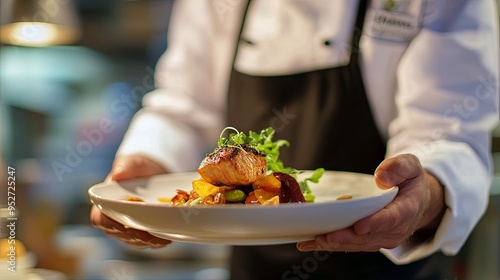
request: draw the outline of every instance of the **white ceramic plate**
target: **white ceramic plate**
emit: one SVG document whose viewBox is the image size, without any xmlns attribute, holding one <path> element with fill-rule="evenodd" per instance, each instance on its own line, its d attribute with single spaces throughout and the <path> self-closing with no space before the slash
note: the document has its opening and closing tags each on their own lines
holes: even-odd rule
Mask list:
<svg viewBox="0 0 500 280">
<path fill-rule="evenodd" d="M 156 236 L 175 241 L 198 243 L 236 245 L 257 245 L 289 243 L 313 239 L 317 235 L 348 227 L 360 219 L 372 214 L 381 209 L 394 199 L 397 193 L 397 186 L 386 191 L 377 188 L 372 175 L 344 172 L 326 171 L 318 184 L 309 184 L 316 197 L 315 203 L 297 203 L 274 205 L 200 205 L 188 207 L 179 206 L 175 207 L 158 201 L 158 197 L 172 197 L 177 189 L 191 190 L 191 182 L 200 176 L 196 173 L 182 173 L 154 176 L 145 179 L 96 184 L 89 189 L 90 200 L 106 215 L 130 227 L 147 231 Z M 125 201 L 128 195 L 142 198 L 146 202 L 135 202 Z M 336 200 L 341 195 L 353 195 L 351 200 Z M 309 172 L 305 172 L 300 176 L 308 176 Z"/>
</svg>

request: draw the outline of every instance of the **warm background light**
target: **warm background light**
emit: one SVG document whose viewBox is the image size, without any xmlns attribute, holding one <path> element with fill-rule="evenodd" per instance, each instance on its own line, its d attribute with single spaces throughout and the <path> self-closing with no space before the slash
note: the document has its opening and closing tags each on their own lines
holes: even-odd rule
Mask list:
<svg viewBox="0 0 500 280">
<path fill-rule="evenodd" d="M 79 36 L 78 30 L 69 27 L 59 26 L 55 24 L 38 22 L 19 22 L 6 25 L 2 27 L 0 38 L 3 43 L 7 43 L 15 45 L 36 46 L 41 46 L 60 45 L 69 44 L 77 40 Z"/>
<path fill-rule="evenodd" d="M 0 42 L 5 44 L 27 46 L 39 46 L 62 45 L 75 43 L 80 37 L 79 24 L 75 6 L 72 1 L 36 0 L 1 0 L 1 13 Z"/>
</svg>

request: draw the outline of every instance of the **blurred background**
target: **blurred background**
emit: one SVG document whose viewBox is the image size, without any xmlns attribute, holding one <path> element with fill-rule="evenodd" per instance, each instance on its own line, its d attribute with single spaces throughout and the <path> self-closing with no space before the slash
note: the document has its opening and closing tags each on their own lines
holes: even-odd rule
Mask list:
<svg viewBox="0 0 500 280">
<path fill-rule="evenodd" d="M 126 1 L 116 0 L 43 0 L 38 8 L 30 4 L 38 1 L 20 0 L 1 0 L 1 23 L 5 24 L 20 18 L 47 19 L 65 26 L 64 31 L 47 26 L 30 24 L 15 35 L 2 31 L 0 54 L 0 90 L 1 98 L 0 117 L 2 157 L 6 166 L 1 168 L 3 174 L 9 165 L 16 168 L 16 205 L 19 209 L 16 236 L 36 259 L 36 266 L 40 275 L 60 271 L 69 279 L 207 279 L 211 275 L 217 279 L 224 279 L 227 253 L 227 247 L 176 244 L 167 250 L 135 250 L 107 237 L 89 224 L 90 205 L 87 193 L 89 187 L 103 180 L 109 171 L 116 151 L 132 116 L 140 108 L 142 96 L 153 89 L 153 70 L 159 57 L 167 49 L 167 30 L 173 0 Z M 5 192 L 2 187 L 1 202 L 5 203 Z"/>
<path fill-rule="evenodd" d="M 0 137 L 3 162 L 2 173 L 10 166 L 16 169 L 16 203 L 18 210 L 16 237 L 23 242 L 36 269 L 38 279 L 223 279 L 227 276 L 228 247 L 177 243 L 156 251 L 131 249 L 109 238 L 89 224 L 90 205 L 87 194 L 88 187 L 104 180 L 109 171 L 117 148 L 132 116 L 139 109 L 142 96 L 153 88 L 153 70 L 159 57 L 167 48 L 167 29 L 173 0 L 139 0 L 135 1 L 115 0 L 46 0 L 42 6 L 34 7 L 26 0 L 1 0 L 0 23 L 5 24 L 24 17 L 49 19 L 66 27 L 61 30 L 48 26 L 19 27 L 23 36 L 15 35 L 13 25 L 8 32 L 2 31 L 0 53 Z M 460 279 L 499 279 L 500 247 L 500 228 L 500 177 L 495 179 L 488 211 L 460 254 L 456 267 Z M 493 150 L 496 161 L 496 171 L 500 175 L 500 133 L 495 132 Z M 5 192 L 2 188 L 1 203 L 5 204 Z M 7 234 L 2 227 L 2 238 Z M 12 12 L 24 10 L 29 13 Z"/>
</svg>

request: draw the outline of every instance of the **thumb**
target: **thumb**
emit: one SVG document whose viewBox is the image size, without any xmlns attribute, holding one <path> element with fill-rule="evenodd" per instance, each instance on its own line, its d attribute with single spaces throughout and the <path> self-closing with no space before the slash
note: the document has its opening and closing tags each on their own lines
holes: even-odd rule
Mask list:
<svg viewBox="0 0 500 280">
<path fill-rule="evenodd" d="M 388 189 L 399 185 L 404 182 L 424 175 L 424 171 L 417 157 L 411 154 L 402 154 L 394 157 L 385 159 L 377 168 L 374 175 L 377 186 L 382 189 Z"/>
<path fill-rule="evenodd" d="M 151 176 L 161 174 L 167 173 L 167 170 L 161 165 L 157 162 L 147 157 L 140 155 L 132 155 L 130 156 L 123 156 L 116 158 L 111 171 L 108 177 L 110 180 L 117 181 Z"/>
</svg>

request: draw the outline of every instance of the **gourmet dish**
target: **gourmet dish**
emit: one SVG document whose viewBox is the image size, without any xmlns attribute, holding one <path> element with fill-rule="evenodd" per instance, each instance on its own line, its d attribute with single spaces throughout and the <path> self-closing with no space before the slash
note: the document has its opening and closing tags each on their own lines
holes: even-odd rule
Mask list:
<svg viewBox="0 0 500 280">
<path fill-rule="evenodd" d="M 285 140 L 272 141 L 275 132 L 272 128 L 268 128 L 258 133 L 251 131 L 247 134 L 238 131 L 234 128 L 228 127 L 222 131 L 218 144 L 214 151 L 206 156 L 202 161 L 198 169 L 201 178 L 192 182 L 192 189 L 188 191 L 179 189 L 174 197 L 159 197 L 160 201 L 174 205 L 184 205 L 188 206 L 202 204 L 252 204 L 275 205 L 282 203 L 302 203 L 314 201 L 314 197 L 307 183 L 317 183 L 324 172 L 323 168 L 318 168 L 310 177 L 300 181 L 296 180 L 299 171 L 289 167 L 285 167 L 279 157 L 279 149 L 290 144 Z M 222 135 L 228 130 L 233 131 L 227 138 Z M 128 197 L 129 201 L 141 201 L 140 198 Z"/>
</svg>

